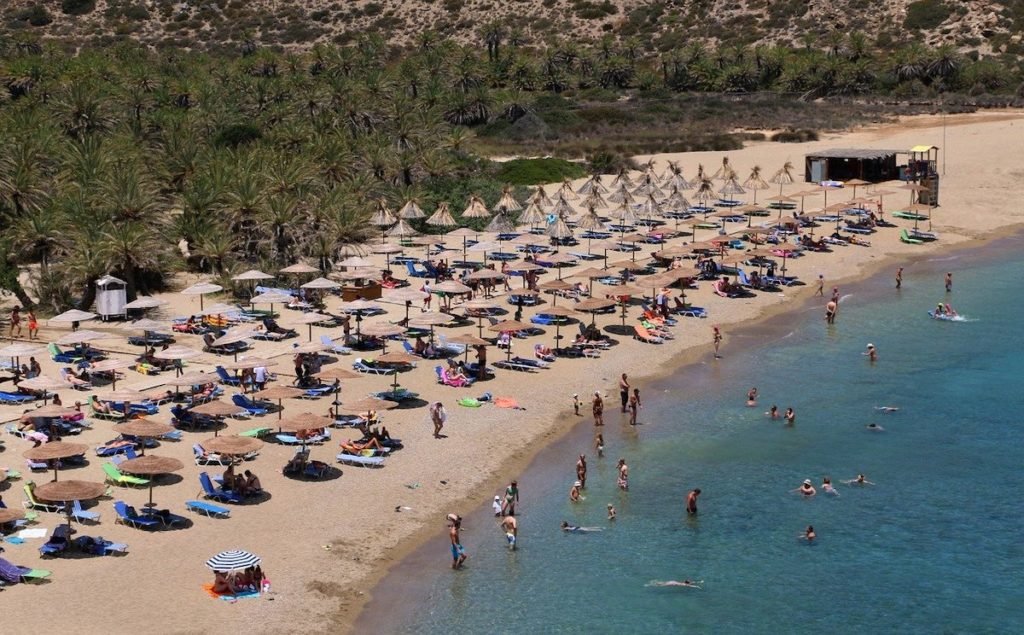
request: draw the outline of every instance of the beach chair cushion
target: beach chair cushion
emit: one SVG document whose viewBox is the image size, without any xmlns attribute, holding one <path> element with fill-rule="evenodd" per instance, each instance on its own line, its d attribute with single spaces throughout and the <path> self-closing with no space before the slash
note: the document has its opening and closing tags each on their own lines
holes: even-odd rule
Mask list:
<svg viewBox="0 0 1024 635">
<path fill-rule="evenodd" d="M 368 467 L 383 467 L 384 463 L 384 458 L 382 457 L 353 455 L 342 453 L 337 455 L 337 460 L 341 463 L 349 465 Z"/>
</svg>

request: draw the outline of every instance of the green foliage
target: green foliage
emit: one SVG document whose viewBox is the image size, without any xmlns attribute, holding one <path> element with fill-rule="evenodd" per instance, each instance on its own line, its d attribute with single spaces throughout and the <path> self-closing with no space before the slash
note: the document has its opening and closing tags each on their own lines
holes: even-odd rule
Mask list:
<svg viewBox="0 0 1024 635">
<path fill-rule="evenodd" d="M 904 24 L 904 28 L 915 30 L 929 30 L 937 27 L 950 17 L 954 9 L 943 0 L 918 0 L 908 5 Z"/>
<path fill-rule="evenodd" d="M 618 12 L 618 7 L 608 0 L 601 2 L 596 2 L 589 0 L 572 0 L 572 7 L 577 17 L 588 20 L 599 19 L 614 15 Z"/>
<path fill-rule="evenodd" d="M 241 145 L 248 144 L 256 141 L 262 137 L 262 133 L 258 127 L 252 124 L 244 123 L 230 125 L 218 132 L 213 141 L 214 145 L 225 147 L 235 148 Z"/>
<path fill-rule="evenodd" d="M 583 177 L 587 173 L 585 167 L 577 163 L 555 158 L 537 158 L 535 159 L 516 159 L 500 163 L 496 175 L 498 181 L 515 185 L 530 185 L 559 182 L 567 178 L 572 179 Z"/>
<path fill-rule="evenodd" d="M 26 23 L 32 26 L 37 27 L 45 26 L 54 21 L 45 7 L 39 4 L 35 4 L 13 12 L 12 18 L 15 23 Z"/>
<path fill-rule="evenodd" d="M 91 13 L 95 8 L 95 0 L 61 0 L 61 12 L 68 15 L 85 15 Z"/>
<path fill-rule="evenodd" d="M 772 135 L 770 140 L 774 142 L 789 143 L 801 143 L 811 141 L 816 141 L 820 138 L 818 134 L 815 130 L 802 129 L 797 130 L 788 130 L 779 132 Z"/>
</svg>

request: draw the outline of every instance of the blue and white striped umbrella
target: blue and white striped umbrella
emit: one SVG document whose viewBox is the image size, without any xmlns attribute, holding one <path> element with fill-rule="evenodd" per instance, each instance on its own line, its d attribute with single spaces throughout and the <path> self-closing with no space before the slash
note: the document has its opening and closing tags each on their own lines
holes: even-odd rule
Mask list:
<svg viewBox="0 0 1024 635">
<path fill-rule="evenodd" d="M 261 563 L 261 558 L 249 552 L 242 550 L 229 550 L 217 554 L 206 562 L 206 566 L 215 571 L 234 571 L 256 566 Z"/>
</svg>

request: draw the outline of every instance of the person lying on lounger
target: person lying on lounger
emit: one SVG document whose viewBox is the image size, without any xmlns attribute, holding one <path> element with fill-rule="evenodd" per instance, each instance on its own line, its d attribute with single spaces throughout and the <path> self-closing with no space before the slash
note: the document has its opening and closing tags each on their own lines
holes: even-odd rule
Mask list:
<svg viewBox="0 0 1024 635">
<path fill-rule="evenodd" d="M 383 450 L 384 446 L 375 438 L 371 438 L 365 442 L 357 442 L 350 440 L 341 443 L 340 446 L 343 451 L 350 454 L 359 454 L 366 450 Z"/>
</svg>

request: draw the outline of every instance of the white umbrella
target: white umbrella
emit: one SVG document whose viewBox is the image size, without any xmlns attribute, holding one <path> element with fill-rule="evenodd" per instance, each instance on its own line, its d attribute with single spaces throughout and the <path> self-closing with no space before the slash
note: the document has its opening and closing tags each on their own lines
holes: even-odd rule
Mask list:
<svg viewBox="0 0 1024 635">
<path fill-rule="evenodd" d="M 112 335 L 89 330 L 83 330 L 67 334 L 58 339 L 55 343 L 59 345 L 71 345 L 108 338 Z"/>
<path fill-rule="evenodd" d="M 124 308 L 129 310 L 138 309 L 148 309 L 153 308 L 167 304 L 166 301 L 148 296 L 141 296 L 135 300 L 126 304 Z"/>
<path fill-rule="evenodd" d="M 231 279 L 235 281 L 256 281 L 261 280 L 272 279 L 276 276 L 257 270 L 249 270 L 234 276 Z"/>
<path fill-rule="evenodd" d="M 302 285 L 301 288 L 308 289 L 333 289 L 340 288 L 341 285 L 331 280 L 321 277 L 320 277 Z"/>
<path fill-rule="evenodd" d="M 49 319 L 49 322 L 54 323 L 66 323 L 87 321 L 97 318 L 97 314 L 85 311 L 74 309 L 72 309 L 53 317 Z"/>
<path fill-rule="evenodd" d="M 360 268 L 363 267 L 373 267 L 374 263 L 360 256 L 352 256 L 337 263 L 337 266 L 344 267 Z M 401 248 L 400 246 L 395 246 L 400 252 Z M 376 252 L 380 254 L 384 252 Z"/>
<path fill-rule="evenodd" d="M 185 295 L 198 295 L 200 298 L 200 308 L 203 309 L 203 295 L 219 292 L 224 288 L 218 285 L 206 282 L 202 282 L 193 285 L 179 292 Z"/>
<path fill-rule="evenodd" d="M 280 270 L 279 273 L 292 274 L 306 274 L 319 272 L 319 269 L 300 262 Z"/>
</svg>

